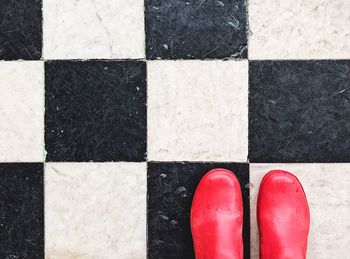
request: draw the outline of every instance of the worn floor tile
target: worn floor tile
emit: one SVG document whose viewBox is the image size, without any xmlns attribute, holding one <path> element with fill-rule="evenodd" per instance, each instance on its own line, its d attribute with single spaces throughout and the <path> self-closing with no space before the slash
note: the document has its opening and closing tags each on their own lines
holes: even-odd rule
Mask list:
<svg viewBox="0 0 350 259">
<path fill-rule="evenodd" d="M 156 161 L 230 161 L 243 162 L 247 160 L 248 138 L 248 70 L 246 61 L 150 61 L 148 65 L 148 159 Z"/>
<path fill-rule="evenodd" d="M 45 252 L 47 259 L 87 258 L 92 259 L 122 258 L 145 259 L 146 255 L 146 163 L 47 163 L 45 170 Z"/>
<path fill-rule="evenodd" d="M 256 61 L 250 62 L 249 73 L 250 78 L 249 143 L 249 157 L 251 162 L 350 162 L 350 93 L 349 89 L 350 79 L 350 61 Z"/>
<path fill-rule="evenodd" d="M 190 209 L 194 192 L 200 180 L 205 173 L 214 168 L 225 168 L 234 172 L 241 184 L 243 196 L 244 210 L 244 227 L 243 231 L 245 251 L 245 258 L 249 259 L 249 190 L 247 185 L 249 180 L 249 172 L 247 164 L 224 163 L 148 163 L 148 206 L 147 210 L 148 218 L 148 253 L 149 259 L 194 259 L 193 245 L 190 228 Z"/>
<path fill-rule="evenodd" d="M 215 0 L 211 1 L 191 0 L 186 1 L 178 0 L 165 1 L 153 0 L 145 0 L 145 6 L 146 38 L 146 50 L 148 59 L 187 59 L 226 58 L 230 57 L 235 58 L 246 58 L 247 54 L 246 19 L 246 1 L 242 0 Z"/>
<path fill-rule="evenodd" d="M 350 164 L 250 164 L 250 186 L 251 230 L 251 259 L 258 259 L 258 232 L 256 220 L 256 208 L 257 194 L 262 177 L 269 171 L 275 169 L 279 169 L 286 170 L 293 173 L 298 177 L 302 184 L 306 194 L 310 208 L 311 221 L 311 225 L 309 237 L 307 258 L 327 259 L 332 258 L 348 258 L 348 248 L 350 245 L 350 237 L 348 233 L 350 226 L 349 220 L 350 210 L 350 196 L 349 192 L 350 184 Z"/>
<path fill-rule="evenodd" d="M 145 159 L 146 147 L 146 67 L 144 62 L 134 61 L 114 61 L 110 62 L 98 61 L 86 61 L 82 62 L 68 61 L 50 61 L 45 64 L 46 99 L 45 118 L 45 141 L 48 161 L 141 161 Z"/>
<path fill-rule="evenodd" d="M 0 258 L 8 259 L 17 258 L 35 258 L 39 259 L 44 258 L 44 212 L 43 189 L 43 165 L 39 163 L 0 163 L 0 246 Z"/>
<path fill-rule="evenodd" d="M 2 0 L 0 3 L 0 60 L 15 60 L 19 59 L 30 60 L 37 60 L 41 58 L 42 44 L 42 0 L 23 1 L 7 0 Z"/>
<path fill-rule="evenodd" d="M 44 67 L 42 62 L 38 61 L 19 62 L 8 61 L 4 62 L 0 62 L 0 138 L 0 162 L 39 162 L 44 160 L 44 103 L 43 99 L 44 93 Z"/>
<path fill-rule="evenodd" d="M 308 1 L 300 0 L 287 0 L 283 1 L 267 0 L 249 0 L 249 25 L 250 29 L 249 48 L 249 59 L 346 59 L 350 58 L 350 1 L 336 0 L 312 0 Z"/>
<path fill-rule="evenodd" d="M 144 22 L 143 1 L 137 0 L 130 0 L 126 1 L 120 0 L 109 1 L 99 0 L 87 0 L 83 1 L 69 0 L 62 1 L 50 0 L 43 0 L 44 28 L 44 47 L 43 54 L 46 59 L 90 59 L 94 58 L 98 59 L 109 58 L 143 58 L 145 55 L 144 43 L 145 39 L 144 32 Z"/>
</svg>

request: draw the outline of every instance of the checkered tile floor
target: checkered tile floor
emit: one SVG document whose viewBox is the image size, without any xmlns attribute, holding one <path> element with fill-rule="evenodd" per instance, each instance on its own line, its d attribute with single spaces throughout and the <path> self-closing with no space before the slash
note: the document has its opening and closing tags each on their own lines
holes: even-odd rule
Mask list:
<svg viewBox="0 0 350 259">
<path fill-rule="evenodd" d="M 272 169 L 285 169 L 295 173 L 302 181 L 310 203 L 312 223 L 309 241 L 308 258 L 326 259 L 335 258 L 349 258 L 350 178 L 350 2 L 345 0 L 163 0 L 61 0 L 0 0 L 0 110 L 0 258 L 9 259 L 188 259 L 194 258 L 189 223 L 190 206 L 195 188 L 203 174 L 212 168 L 221 167 L 234 171 L 241 183 L 245 208 L 244 225 L 245 258 L 258 259 L 258 237 L 255 217 L 256 195 L 262 175 Z"/>
</svg>

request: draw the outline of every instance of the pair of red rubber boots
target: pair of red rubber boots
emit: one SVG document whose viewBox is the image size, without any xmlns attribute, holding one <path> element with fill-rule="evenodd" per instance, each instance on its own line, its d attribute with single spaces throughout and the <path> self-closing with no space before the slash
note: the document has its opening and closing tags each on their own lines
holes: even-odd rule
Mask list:
<svg viewBox="0 0 350 259">
<path fill-rule="evenodd" d="M 191 212 L 191 228 L 193 239 L 196 259 L 243 259 L 243 242 L 242 237 L 243 211 L 242 196 L 239 182 L 233 173 L 225 169 L 215 169 L 208 172 L 201 180 L 196 190 L 193 200 Z M 260 236 L 260 259 L 306 259 L 306 254 L 310 220 L 309 208 L 304 191 L 297 177 L 287 171 L 275 170 L 265 174 L 260 186 L 257 204 L 257 217 Z"/>
</svg>

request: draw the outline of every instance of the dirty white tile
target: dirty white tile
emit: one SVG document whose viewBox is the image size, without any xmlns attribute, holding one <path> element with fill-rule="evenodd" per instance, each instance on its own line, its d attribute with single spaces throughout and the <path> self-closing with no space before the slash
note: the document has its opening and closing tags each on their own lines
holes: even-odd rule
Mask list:
<svg viewBox="0 0 350 259">
<path fill-rule="evenodd" d="M 234 161 L 241 162 L 247 160 L 248 138 L 248 74 L 247 61 L 153 61 L 148 63 L 148 159 L 156 161 Z"/>
<path fill-rule="evenodd" d="M 43 55 L 45 59 L 59 59 L 118 58 L 141 58 L 145 57 L 144 42 L 145 35 L 144 30 L 143 0 L 130 0 L 126 1 L 120 0 L 86 0 L 82 1 L 72 0 L 56 1 L 58 0 L 44 0 L 43 3 Z"/>
<path fill-rule="evenodd" d="M 129 259 L 146 259 L 146 163 L 47 163 L 45 169 L 45 253 L 47 259 L 65 259 L 70 258 L 93 259 L 108 259 L 112 258 Z"/>
<path fill-rule="evenodd" d="M 350 1 L 338 0 L 286 0 L 282 1 L 274 0 L 249 0 L 249 24 L 250 28 L 249 47 L 249 59 L 343 59 L 350 58 Z"/>
<path fill-rule="evenodd" d="M 350 216 L 350 164 L 250 164 L 250 177 L 251 187 L 250 191 L 251 225 L 251 258 L 255 259 L 259 259 L 258 252 L 259 247 L 258 238 L 258 232 L 256 218 L 256 209 L 257 195 L 261 179 L 269 170 L 278 169 L 286 170 L 296 175 L 303 185 L 310 206 L 311 224 L 309 239 L 307 258 L 327 259 L 332 258 L 348 258 L 348 249 L 350 246 L 350 236 L 349 234 L 350 224 L 349 220 Z"/>
<path fill-rule="evenodd" d="M 0 63 L 0 157 L 0 162 L 38 162 L 43 161 L 44 157 L 43 150 L 44 152 L 44 71 L 43 62 L 39 61 L 18 62 L 6 61 Z"/>
</svg>

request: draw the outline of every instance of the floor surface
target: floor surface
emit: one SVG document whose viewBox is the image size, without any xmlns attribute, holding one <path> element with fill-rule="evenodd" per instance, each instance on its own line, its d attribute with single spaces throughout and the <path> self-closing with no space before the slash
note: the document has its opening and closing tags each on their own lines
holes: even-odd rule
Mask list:
<svg viewBox="0 0 350 259">
<path fill-rule="evenodd" d="M 189 222 L 190 207 L 195 188 L 202 176 L 210 169 L 220 167 L 231 169 L 237 176 L 243 189 L 245 258 L 258 259 L 258 234 L 256 224 L 256 196 L 262 176 L 272 169 L 286 169 L 296 174 L 304 186 L 311 209 L 311 228 L 309 240 L 308 259 L 349 258 L 350 237 L 350 0 L 165 0 L 83 0 L 5 0 L 0 3 L 0 259 L 194 259 Z"/>
</svg>

